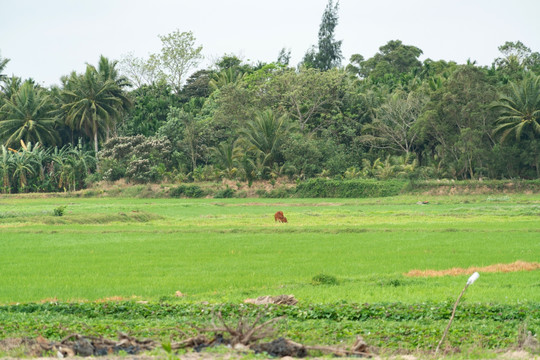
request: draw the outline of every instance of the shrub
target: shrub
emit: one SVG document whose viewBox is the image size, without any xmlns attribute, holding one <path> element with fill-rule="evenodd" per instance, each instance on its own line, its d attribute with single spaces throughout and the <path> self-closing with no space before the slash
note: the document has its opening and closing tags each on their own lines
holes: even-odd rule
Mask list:
<svg viewBox="0 0 540 360">
<path fill-rule="evenodd" d="M 313 198 L 311 197 L 356 198 L 379 197 L 392 196 L 398 195 L 403 190 L 407 183 L 405 181 L 395 180 L 380 181 L 374 180 L 364 180 L 360 179 L 354 180 L 339 180 L 311 179 L 311 180 L 297 184 L 296 195 L 299 197 Z"/>
<path fill-rule="evenodd" d="M 312 284 L 315 285 L 337 285 L 340 283 L 339 282 L 335 276 L 323 274 L 317 274 L 319 275 L 315 275 L 312 279 Z"/>
<path fill-rule="evenodd" d="M 170 189 L 169 194 L 172 197 L 178 198 L 181 197 L 195 198 L 199 198 L 205 195 L 204 191 L 198 186 L 196 185 L 181 185 L 177 187 L 175 187 Z"/>
<path fill-rule="evenodd" d="M 63 216 L 65 212 L 66 206 L 57 206 L 53 211 L 54 216 Z"/>
<path fill-rule="evenodd" d="M 231 198 L 234 196 L 235 192 L 233 189 L 227 186 L 225 189 L 223 189 L 219 190 L 215 193 L 214 198 Z"/>
<path fill-rule="evenodd" d="M 136 183 L 145 183 L 156 182 L 162 179 L 159 173 L 156 168 L 152 166 L 150 160 L 146 159 L 138 159 L 136 160 L 132 160 L 127 168 L 125 176 L 129 180 Z"/>
</svg>

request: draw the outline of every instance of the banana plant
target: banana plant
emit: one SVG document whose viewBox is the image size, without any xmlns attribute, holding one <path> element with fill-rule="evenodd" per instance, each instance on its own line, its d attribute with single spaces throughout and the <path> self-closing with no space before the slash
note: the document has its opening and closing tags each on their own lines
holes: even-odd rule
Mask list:
<svg viewBox="0 0 540 360">
<path fill-rule="evenodd" d="M 2 180 L 2 193 L 9 193 L 11 189 L 11 176 L 13 165 L 13 161 L 12 156 L 9 150 L 3 145 L 1 145 L 0 168 L 0 176 Z"/>
<path fill-rule="evenodd" d="M 21 149 L 20 151 L 14 151 L 12 159 L 13 159 L 13 172 L 12 176 L 14 181 L 18 182 L 18 192 L 24 192 L 28 184 L 28 177 L 34 175 L 35 171 L 33 167 L 33 159 L 25 149 Z"/>
</svg>

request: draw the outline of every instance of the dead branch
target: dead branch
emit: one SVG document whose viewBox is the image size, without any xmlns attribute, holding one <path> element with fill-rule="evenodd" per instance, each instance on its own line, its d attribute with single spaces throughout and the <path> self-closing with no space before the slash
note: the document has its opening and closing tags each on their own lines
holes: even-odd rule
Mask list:
<svg viewBox="0 0 540 360">
<path fill-rule="evenodd" d="M 172 350 L 176 350 L 186 348 L 196 347 L 201 345 L 210 343 L 210 341 L 203 335 L 198 335 L 196 336 L 179 342 L 173 343 L 171 344 L 171 348 Z"/>
</svg>

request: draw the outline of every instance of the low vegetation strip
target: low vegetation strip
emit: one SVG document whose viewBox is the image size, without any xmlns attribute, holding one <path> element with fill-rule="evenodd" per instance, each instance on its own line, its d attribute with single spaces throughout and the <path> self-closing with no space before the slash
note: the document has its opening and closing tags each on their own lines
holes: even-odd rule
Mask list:
<svg viewBox="0 0 540 360">
<path fill-rule="evenodd" d="M 197 329 L 210 327 L 219 312 L 228 323 L 234 323 L 241 319 L 251 322 L 262 314 L 261 323 L 277 318 L 282 318 L 276 325 L 276 336 L 288 338 L 304 344 L 325 345 L 352 343 L 358 335 L 362 336 L 370 347 L 384 349 L 413 351 L 418 349 L 433 350 L 438 341 L 451 313 L 453 300 L 438 302 L 414 303 L 366 303 L 298 304 L 294 306 L 272 305 L 259 306 L 250 304 L 229 303 L 215 304 L 191 303 L 138 303 L 134 301 L 119 301 L 75 303 L 53 302 L 0 306 L 0 339 L 35 337 L 39 335 L 53 341 L 64 339 L 72 334 L 97 335 L 112 338 L 119 332 L 126 332 L 138 338 L 182 340 L 193 337 Z M 450 347 L 479 346 L 485 349 L 501 349 L 519 346 L 519 335 L 531 331 L 536 334 L 540 326 L 540 303 L 526 303 L 511 305 L 471 303 L 466 301 L 459 308 L 447 342 Z"/>
<path fill-rule="evenodd" d="M 193 303 L 150 303 L 131 301 L 99 301 L 97 302 L 60 302 L 34 303 L 7 305 L 0 306 L 0 319 L 10 316 L 16 317 L 23 316 L 50 316 L 54 317 L 73 316 L 80 318 L 104 318 L 126 320 L 139 318 L 194 317 L 200 316 L 204 318 L 218 312 L 222 313 L 225 317 L 256 316 L 261 310 L 261 306 L 250 304 L 226 303 L 215 304 Z M 269 317 L 287 316 L 289 319 L 306 320 L 359 321 L 376 320 L 409 321 L 414 320 L 444 320 L 449 318 L 452 310 L 453 300 L 438 302 L 429 302 L 409 304 L 399 302 L 393 303 L 363 303 L 298 304 L 294 306 L 288 306 L 268 304 L 263 306 Z M 512 320 L 523 321 L 529 320 L 540 325 L 540 303 L 531 302 L 520 304 L 498 304 L 462 303 L 456 313 L 456 319 L 471 319 L 495 321 L 508 321 Z"/>
<path fill-rule="evenodd" d="M 111 223 L 142 223 L 164 218 L 159 215 L 142 211 L 130 211 L 128 212 L 120 212 L 113 214 L 98 213 L 88 214 L 70 214 L 66 216 L 62 215 L 52 215 L 46 212 L 29 214 L 19 213 L 4 213 L 0 212 L 0 224 L 19 223 L 25 223 L 51 225 L 57 225 L 62 224 L 66 225 L 73 224 L 99 224 L 101 225 Z"/>
<path fill-rule="evenodd" d="M 368 179 L 340 180 L 312 179 L 297 185 L 295 197 L 316 198 L 360 198 L 381 197 L 394 196 L 399 194 L 405 187 L 408 182 L 399 180 L 377 181 Z"/>
<path fill-rule="evenodd" d="M 453 268 L 445 270 L 412 270 L 404 274 L 405 276 L 412 277 L 428 277 L 451 276 L 455 276 L 473 274 L 474 272 L 485 273 L 502 273 L 522 271 L 531 271 L 540 269 L 540 263 L 534 262 L 517 261 L 509 264 L 496 264 L 480 267 L 475 266 L 466 268 Z"/>
</svg>

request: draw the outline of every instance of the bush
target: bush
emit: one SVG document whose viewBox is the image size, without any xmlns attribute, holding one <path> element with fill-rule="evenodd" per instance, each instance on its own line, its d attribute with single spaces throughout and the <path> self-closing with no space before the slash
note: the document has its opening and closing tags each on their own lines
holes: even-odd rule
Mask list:
<svg viewBox="0 0 540 360">
<path fill-rule="evenodd" d="M 65 212 L 66 206 L 57 206 L 53 211 L 54 216 L 63 216 Z"/>
<path fill-rule="evenodd" d="M 169 194 L 172 197 L 178 198 L 182 197 L 195 198 L 199 198 L 204 196 L 205 194 L 204 192 L 199 186 L 195 185 L 181 185 L 177 187 L 175 187 L 170 189 Z"/>
<path fill-rule="evenodd" d="M 324 198 L 360 198 L 377 197 L 394 196 L 399 194 L 406 186 L 407 182 L 398 180 L 392 180 L 382 181 L 357 179 L 359 180 L 338 180 L 312 179 L 305 182 L 299 183 L 296 188 L 296 194 L 298 197 L 313 198 L 319 197 Z"/>
<path fill-rule="evenodd" d="M 219 190 L 215 193 L 214 198 L 231 198 L 234 196 L 235 192 L 232 188 L 228 187 L 227 187 L 224 189 Z"/>
<path fill-rule="evenodd" d="M 340 283 L 339 282 L 335 276 L 323 274 L 317 274 L 319 275 L 315 275 L 312 279 L 312 284 L 315 285 L 337 285 Z"/>
</svg>

